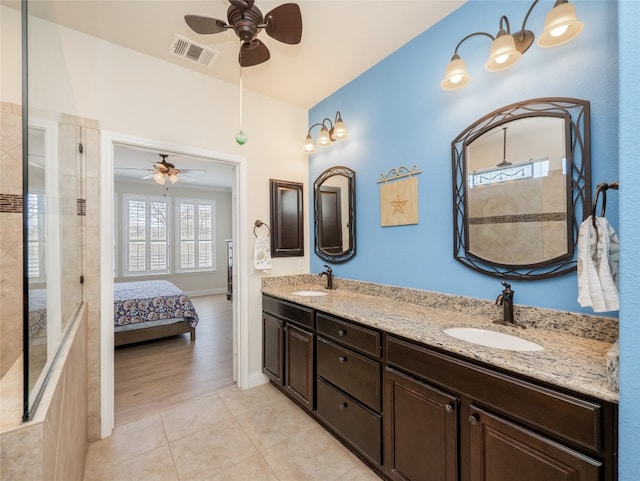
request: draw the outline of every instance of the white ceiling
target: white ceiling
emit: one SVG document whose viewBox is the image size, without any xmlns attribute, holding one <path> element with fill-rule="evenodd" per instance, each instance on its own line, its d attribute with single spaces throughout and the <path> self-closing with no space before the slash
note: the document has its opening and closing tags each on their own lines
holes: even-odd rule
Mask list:
<svg viewBox="0 0 640 481">
<path fill-rule="evenodd" d="M 309 109 L 459 7 L 466 0 L 298 0 L 302 15 L 303 27 L 302 42 L 298 45 L 287 45 L 272 39 L 263 31 L 258 35 L 271 51 L 271 59 L 265 63 L 243 69 L 243 86 Z M 29 0 L 30 13 L 73 29 L 228 82 L 238 83 L 240 71 L 237 59 L 240 41 L 231 30 L 213 35 L 199 35 L 190 30 L 184 20 L 184 15 L 193 14 L 218 18 L 225 21 L 229 0 L 63 0 L 39 1 Z M 220 54 L 211 67 L 207 68 L 169 54 L 171 41 L 175 33 L 217 50 Z M 256 0 L 256 4 L 264 14 L 286 1 Z M 2 0 L 6 5 L 19 3 L 11 0 Z"/>
<path fill-rule="evenodd" d="M 271 59 L 263 64 L 242 69 L 244 87 L 308 109 L 321 101 L 462 5 L 464 0 L 298 0 L 302 15 L 303 27 L 302 42 L 298 45 L 287 45 L 272 39 L 263 31 L 258 35 L 271 51 Z M 190 30 L 184 20 L 184 15 L 193 14 L 218 18 L 225 21 L 229 0 L 61 0 L 43 1 L 29 0 L 29 13 L 61 25 L 227 82 L 239 83 L 240 68 L 237 60 L 240 41 L 231 30 L 213 35 L 199 35 Z M 127 176 L 130 180 L 142 178 L 153 163 L 160 160 L 158 151 L 126 147 L 120 147 L 115 158 L 116 177 Z M 228 166 L 185 156 L 171 155 L 168 160 L 180 168 L 206 169 L 208 174 L 199 176 L 191 185 L 231 186 L 231 170 Z M 175 33 L 220 52 L 215 61 L 209 68 L 169 55 L 170 46 Z M 256 0 L 256 4 L 264 14 L 286 1 Z M 12 0 L 0 0 L 3 4 L 19 8 L 19 2 Z M 121 170 L 122 166 L 141 170 Z"/>
</svg>

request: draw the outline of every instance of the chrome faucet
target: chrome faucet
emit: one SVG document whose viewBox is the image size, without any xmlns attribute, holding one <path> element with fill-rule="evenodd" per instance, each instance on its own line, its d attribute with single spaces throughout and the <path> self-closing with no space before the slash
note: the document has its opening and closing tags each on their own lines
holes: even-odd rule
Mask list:
<svg viewBox="0 0 640 481">
<path fill-rule="evenodd" d="M 329 265 L 324 265 L 325 269 L 327 270 L 322 272 L 317 276 L 322 277 L 324 274 L 327 278 L 327 284 L 325 288 L 328 289 L 333 289 L 333 274 L 332 269 Z"/>
<path fill-rule="evenodd" d="M 514 291 L 511 289 L 511 285 L 503 280 L 501 283 L 504 287 L 501 294 L 496 299 L 496 305 L 500 305 L 503 306 L 503 320 L 493 321 L 494 323 L 503 325 L 516 326 L 524 329 L 526 326 L 519 324 L 514 321 L 513 306 Z"/>
</svg>

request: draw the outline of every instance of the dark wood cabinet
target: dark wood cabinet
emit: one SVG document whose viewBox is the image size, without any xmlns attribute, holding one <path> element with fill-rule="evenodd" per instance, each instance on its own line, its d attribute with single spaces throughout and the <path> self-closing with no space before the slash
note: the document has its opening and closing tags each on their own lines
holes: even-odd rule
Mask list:
<svg viewBox="0 0 640 481">
<path fill-rule="evenodd" d="M 280 388 L 291 398 L 304 408 L 310 411 L 314 411 L 315 375 L 315 325 L 314 314 L 311 309 L 267 296 L 263 296 L 263 373 L 269 377 L 275 386 Z"/>
<path fill-rule="evenodd" d="M 499 416 L 472 405 L 468 420 L 470 424 L 469 455 L 470 481 L 543 481 L 598 481 L 602 479 L 603 469 L 602 462 L 593 459 Z"/>
<path fill-rule="evenodd" d="M 385 431 L 384 446 L 385 472 L 389 479 L 396 481 L 458 481 L 458 398 L 427 384 L 411 378 L 389 368 L 385 372 L 384 413 Z"/>
<path fill-rule="evenodd" d="M 282 387 L 284 379 L 284 322 L 281 320 L 267 313 L 263 312 L 263 372 L 277 385 Z"/>
<path fill-rule="evenodd" d="M 314 364 L 314 337 L 313 333 L 295 326 L 293 323 L 288 323 L 285 327 L 285 378 L 284 387 L 287 392 L 308 410 L 313 411 L 314 376 L 313 368 Z"/>
<path fill-rule="evenodd" d="M 385 426 L 385 470 L 390 479 L 408 481 L 436 479 L 470 481 L 610 481 L 616 479 L 615 458 L 615 410 L 612 404 L 582 397 L 538 384 L 434 350 L 425 346 L 386 335 L 387 367 L 384 380 Z M 458 447 L 450 441 L 451 434 L 448 415 L 456 411 Z M 457 455 L 458 477 L 450 475 L 451 457 Z M 408 419 L 401 418 L 407 409 L 413 410 Z M 423 450 L 413 445 L 426 444 L 434 445 Z"/>
<path fill-rule="evenodd" d="M 317 325 L 317 416 L 341 439 L 366 461 L 378 470 L 382 465 L 382 366 L 380 358 L 381 342 L 380 332 L 351 322 L 321 313 L 316 313 Z"/>
<path fill-rule="evenodd" d="M 381 476 L 391 481 L 617 481 L 617 408 L 615 404 L 568 391 L 384 332 L 294 303 L 263 295 L 263 372 L 289 397 L 294 400 Z"/>
</svg>

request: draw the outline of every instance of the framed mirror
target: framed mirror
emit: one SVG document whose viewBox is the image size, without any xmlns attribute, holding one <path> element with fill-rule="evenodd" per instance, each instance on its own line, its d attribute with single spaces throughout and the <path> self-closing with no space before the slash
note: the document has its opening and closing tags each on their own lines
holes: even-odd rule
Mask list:
<svg viewBox="0 0 640 481">
<path fill-rule="evenodd" d="M 548 278 L 568 273 L 576 269 L 575 250 L 579 225 L 589 214 L 591 201 L 589 101 L 569 98 L 540 98 L 512 104 L 487 114 L 464 130 L 452 143 L 454 234 L 454 257 L 469 268 L 499 278 L 528 280 Z"/>
<path fill-rule="evenodd" d="M 321 173 L 314 183 L 314 246 L 316 255 L 330 263 L 338 264 L 343 263 L 355 256 L 356 252 L 355 207 L 355 172 L 347 167 L 337 166 L 328 169 Z"/>
</svg>

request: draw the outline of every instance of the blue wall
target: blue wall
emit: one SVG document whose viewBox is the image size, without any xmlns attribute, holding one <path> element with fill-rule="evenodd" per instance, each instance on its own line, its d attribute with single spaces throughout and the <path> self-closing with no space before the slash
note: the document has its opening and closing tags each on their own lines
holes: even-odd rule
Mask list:
<svg viewBox="0 0 640 481">
<path fill-rule="evenodd" d="M 640 223 L 638 219 L 640 192 L 640 168 L 638 164 L 640 157 L 640 103 L 638 99 L 638 86 L 640 82 L 640 64 L 637 56 L 640 51 L 640 38 L 637 34 L 637 27 L 640 23 L 640 2 L 629 0 L 620 1 L 619 21 L 620 101 L 619 135 L 620 139 L 620 163 L 619 172 L 621 181 L 620 196 L 620 224 L 621 258 L 620 286 L 621 292 L 620 325 L 620 347 L 621 351 L 620 374 L 620 397 L 619 438 L 620 448 L 619 481 L 640 481 L 640 457 L 637 450 L 640 445 L 640 362 L 640 278 Z"/>
<path fill-rule="evenodd" d="M 592 184 L 618 179 L 618 148 L 617 3 L 609 1 L 574 1 L 578 16 L 585 26 L 581 36 L 559 48 L 545 49 L 533 45 L 517 65 L 505 71 L 492 73 L 483 69 L 491 40 L 476 36 L 463 44 L 459 51 L 473 80 L 459 91 L 445 91 L 438 87 L 457 42 L 471 32 L 481 30 L 496 34 L 500 15 L 508 15 L 514 31 L 519 29 L 529 2 L 472 0 L 313 108 L 309 114 L 310 125 L 340 110 L 349 129 L 350 137 L 310 156 L 310 184 L 327 167 L 344 164 L 356 171 L 357 197 L 357 255 L 349 262 L 335 267 L 336 276 L 494 300 L 502 288 L 499 280 L 470 270 L 453 259 L 451 163 L 451 141 L 466 127 L 487 113 L 510 103 L 538 97 L 574 97 L 591 101 L 592 155 Z M 419 176 L 419 225 L 380 228 L 378 176 L 395 167 L 417 164 L 423 172 Z M 517 303 L 576 312 L 593 312 L 578 305 L 575 272 L 555 279 L 533 282 L 513 282 Z M 553 3 L 544 0 L 534 9 L 527 26 L 538 34 Z M 617 201 L 611 198 L 607 205 L 607 216 L 616 229 L 618 225 Z M 324 262 L 312 254 L 310 271 L 319 273 Z"/>
</svg>

